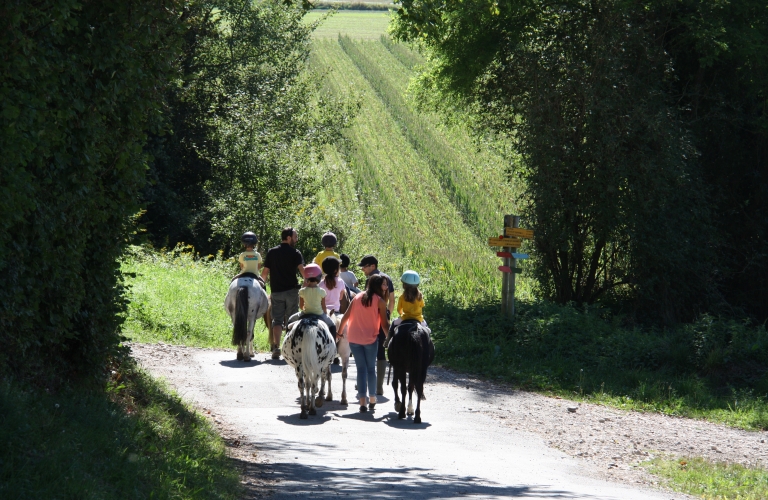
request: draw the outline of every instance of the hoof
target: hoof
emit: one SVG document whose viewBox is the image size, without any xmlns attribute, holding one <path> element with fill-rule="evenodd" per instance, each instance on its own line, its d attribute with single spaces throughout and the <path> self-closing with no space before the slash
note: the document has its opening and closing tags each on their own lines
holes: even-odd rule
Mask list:
<svg viewBox="0 0 768 500">
<path fill-rule="evenodd" d="M 336 358 L 334 358 L 333 363 L 334 365 L 338 365 L 340 364 L 340 360 L 337 356 Z"/>
<path fill-rule="evenodd" d="M 315 405 L 318 407 L 322 407 L 324 403 L 324 401 L 322 397 L 317 397 L 315 400 Z M 313 408 L 309 410 L 311 411 L 310 412 L 314 410 L 314 408 Z M 313 412 L 312 414 L 314 414 Z"/>
<path fill-rule="evenodd" d="M 395 411 L 399 412 L 402 405 L 401 402 L 397 401 L 394 404 Z"/>
<path fill-rule="evenodd" d="M 245 362 L 249 362 L 251 361 L 251 357 L 249 356 L 244 356 L 243 361 Z"/>
<path fill-rule="evenodd" d="M 398 419 L 405 419 L 405 417 L 404 413 L 398 413 Z"/>
<path fill-rule="evenodd" d="M 413 421 L 416 425 L 417 424 L 421 423 L 421 418 L 419 417 L 415 417 Z"/>
<path fill-rule="evenodd" d="M 348 402 L 346 398 L 343 398 L 340 400 L 340 404 L 343 405 L 348 405 Z"/>
<path fill-rule="evenodd" d="M 304 411 L 302 411 L 299 418 L 302 419 L 307 419 L 308 417 L 306 412 Z"/>
<path fill-rule="evenodd" d="M 242 352 L 238 350 L 236 358 L 238 361 L 242 361 L 243 359 L 243 354 Z"/>
<path fill-rule="evenodd" d="M 325 399 L 325 401 L 331 401 L 333 400 L 331 395 L 329 394 Z"/>
<path fill-rule="evenodd" d="M 316 415 L 316 410 L 313 406 L 313 408 L 310 408 L 308 412 L 309 414 L 310 415 L 314 415 L 312 416 Z"/>
<path fill-rule="evenodd" d="M 407 413 L 408 416 L 410 416 L 414 415 L 414 411 L 413 408 L 408 408 Z"/>
</svg>

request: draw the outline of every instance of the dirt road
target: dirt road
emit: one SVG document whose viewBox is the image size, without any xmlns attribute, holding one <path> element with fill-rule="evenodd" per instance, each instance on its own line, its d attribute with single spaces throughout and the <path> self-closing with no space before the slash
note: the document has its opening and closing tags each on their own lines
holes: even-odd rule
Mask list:
<svg viewBox="0 0 768 500">
<path fill-rule="evenodd" d="M 271 361 L 262 353 L 250 364 L 234 361 L 234 352 L 163 345 L 133 345 L 133 354 L 153 375 L 165 378 L 179 393 L 215 421 L 242 467 L 249 497 L 296 498 L 311 494 L 313 498 L 543 498 L 666 499 L 689 497 L 652 488 L 654 479 L 634 465 L 664 448 L 637 447 L 636 434 L 654 443 L 650 430 L 638 429 L 636 418 L 650 417 L 649 426 L 657 431 L 665 426 L 652 419 L 682 422 L 681 427 L 668 433 L 676 439 L 689 423 L 697 429 L 708 426 L 731 433 L 747 447 L 759 449 L 759 456 L 747 455 L 751 461 L 765 456 L 764 433 L 746 433 L 706 423 L 624 412 L 582 404 L 574 414 L 566 409 L 573 403 L 500 387 L 437 368 L 431 369 L 426 388 L 427 401 L 422 403 L 422 425 L 399 419 L 394 411 L 392 389 L 388 386 L 374 413 L 359 413 L 355 400 L 353 360 L 347 385 L 350 406 L 339 405 L 341 386 L 340 367 L 334 366 L 333 399 L 306 420 L 299 420 L 298 391 L 293 370 L 282 361 Z M 588 451 L 577 452 L 580 445 Z"/>
</svg>

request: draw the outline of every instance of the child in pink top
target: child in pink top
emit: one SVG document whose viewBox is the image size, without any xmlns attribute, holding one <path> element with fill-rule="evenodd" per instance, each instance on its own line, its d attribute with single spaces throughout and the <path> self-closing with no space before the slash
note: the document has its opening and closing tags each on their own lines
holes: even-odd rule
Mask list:
<svg viewBox="0 0 768 500">
<path fill-rule="evenodd" d="M 331 256 L 324 259 L 322 263 L 322 270 L 325 275 L 325 277 L 318 286 L 326 291 L 326 306 L 329 311 L 340 311 L 341 308 L 340 299 L 341 294 L 345 291 L 345 285 L 343 280 L 339 278 L 340 264 L 339 260 Z"/>
<path fill-rule="evenodd" d="M 348 338 L 357 369 L 357 383 L 358 391 L 357 396 L 360 403 L 360 412 L 373 411 L 376 403 L 376 356 L 378 348 L 377 336 L 382 326 L 386 332 L 389 327 L 386 310 L 386 301 L 383 296 L 382 284 L 385 279 L 382 275 L 373 275 L 368 279 L 365 292 L 357 295 L 352 301 L 341 321 L 338 331 L 343 332 L 346 326 Z M 368 391 L 368 408 L 366 408 L 366 387 Z"/>
</svg>

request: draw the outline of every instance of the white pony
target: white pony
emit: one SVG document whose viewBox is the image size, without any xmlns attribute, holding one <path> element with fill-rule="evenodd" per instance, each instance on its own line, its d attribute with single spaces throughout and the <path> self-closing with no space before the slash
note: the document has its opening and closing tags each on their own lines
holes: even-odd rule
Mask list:
<svg viewBox="0 0 768 500">
<path fill-rule="evenodd" d="M 330 368 L 332 361 L 336 355 L 336 347 L 335 342 L 324 321 L 318 318 L 305 318 L 295 321 L 292 328 L 286 335 L 281 348 L 282 355 L 286 362 L 295 369 L 300 393 L 301 412 L 300 419 L 307 419 L 307 414 L 312 415 L 316 414 L 315 406 L 319 407 L 323 406 L 323 397 L 316 397 L 319 379 L 330 378 Z"/>
<path fill-rule="evenodd" d="M 232 318 L 233 330 L 232 344 L 238 346 L 236 359 L 248 362 L 254 356 L 253 345 L 253 332 L 256 321 L 265 315 L 269 306 L 269 299 L 265 291 L 254 278 L 246 277 L 239 277 L 231 283 L 223 305 Z"/>
</svg>

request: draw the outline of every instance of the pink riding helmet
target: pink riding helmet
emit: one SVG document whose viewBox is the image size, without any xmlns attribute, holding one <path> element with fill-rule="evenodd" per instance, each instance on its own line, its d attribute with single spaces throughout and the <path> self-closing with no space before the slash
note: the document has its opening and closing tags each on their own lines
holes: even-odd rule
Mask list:
<svg viewBox="0 0 768 500">
<path fill-rule="evenodd" d="M 304 274 L 305 278 L 317 278 L 319 279 L 322 275 L 322 271 L 320 267 L 316 264 L 312 263 L 305 266 L 304 269 Z"/>
</svg>

